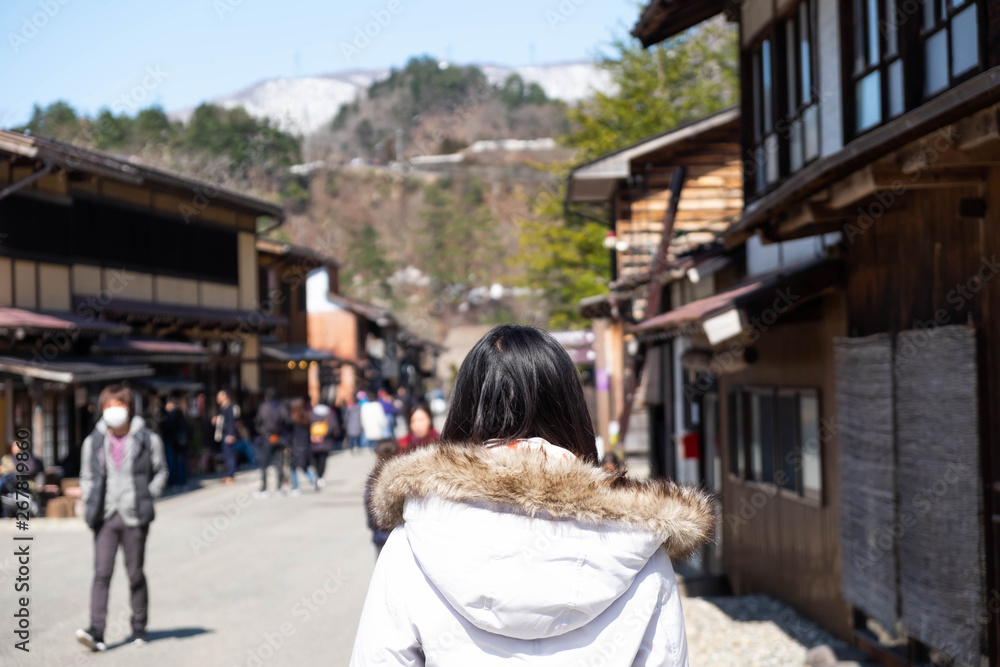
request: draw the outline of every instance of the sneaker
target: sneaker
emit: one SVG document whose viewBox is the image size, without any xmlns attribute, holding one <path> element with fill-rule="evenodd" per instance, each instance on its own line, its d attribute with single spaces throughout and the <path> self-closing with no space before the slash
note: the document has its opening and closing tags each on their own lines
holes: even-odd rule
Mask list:
<svg viewBox="0 0 1000 667">
<path fill-rule="evenodd" d="M 77 641 L 93 651 L 105 651 L 107 647 L 103 639 L 103 632 L 99 632 L 92 628 L 78 629 L 76 632 Z"/>
<path fill-rule="evenodd" d="M 317 481 L 317 484 L 320 489 L 321 488 L 325 487 L 325 479 L 321 478 Z"/>
<path fill-rule="evenodd" d="M 301 492 L 300 490 L 296 488 L 297 489 L 293 489 L 290 493 L 291 496 L 296 497 L 301 496 Z"/>
<path fill-rule="evenodd" d="M 258 490 L 253 492 L 253 497 L 259 499 L 264 499 L 268 498 L 268 492 L 266 491 L 262 491 Z"/>
<path fill-rule="evenodd" d="M 135 631 L 130 639 L 130 643 L 135 646 L 144 646 L 149 643 L 148 636 L 145 631 Z"/>
</svg>

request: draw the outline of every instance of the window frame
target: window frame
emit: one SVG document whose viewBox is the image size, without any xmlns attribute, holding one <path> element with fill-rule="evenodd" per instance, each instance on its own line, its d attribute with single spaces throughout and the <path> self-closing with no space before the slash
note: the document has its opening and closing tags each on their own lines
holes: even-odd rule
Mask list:
<svg viewBox="0 0 1000 667">
<path fill-rule="evenodd" d="M 782 18 L 785 56 L 785 91 L 783 96 L 786 102 L 784 121 L 788 128 L 784 142 L 787 159 L 786 175 L 791 175 L 817 159 L 822 151 L 822 136 L 820 107 L 818 53 L 818 0 L 801 0 Z M 814 113 L 816 141 L 815 153 L 809 154 L 806 148 L 806 113 Z M 792 149 L 792 136 L 797 124 L 803 128 L 800 141 L 801 149 L 801 161 L 795 167 Z M 804 79 L 803 44 L 808 44 L 809 55 L 808 70 L 808 87 Z M 802 38 L 803 20 L 809 33 L 807 41 Z M 791 38 L 794 46 L 792 60 L 788 56 Z"/>
<path fill-rule="evenodd" d="M 789 177 L 820 157 L 822 153 L 822 129 L 820 89 L 819 0 L 798 0 L 782 10 L 774 19 L 742 52 L 743 63 L 747 63 L 743 77 L 744 116 L 750 120 L 745 127 L 744 141 L 749 162 L 754 169 L 744 169 L 744 194 L 748 201 L 764 196 Z M 765 95 L 765 52 L 769 61 L 771 82 L 770 95 Z M 814 127 L 814 151 L 807 150 L 808 127 Z M 793 152 L 793 137 L 798 134 L 798 152 Z M 808 51 L 808 64 L 805 63 L 804 45 Z M 808 32 L 807 39 L 803 40 L 803 32 Z M 765 113 L 769 104 L 770 115 Z"/>
<path fill-rule="evenodd" d="M 986 58 L 983 35 L 984 13 L 984 4 L 978 0 L 963 0 L 963 4 L 956 8 L 953 0 L 924 0 L 921 4 L 922 9 L 930 1 L 934 6 L 935 23 L 933 28 L 927 30 L 924 25 L 924 14 L 922 10 L 919 17 L 917 41 L 919 46 L 918 53 L 924 63 L 926 62 L 926 44 L 934 36 L 944 30 L 947 34 L 946 48 L 948 62 L 947 71 L 948 83 L 945 87 L 930 93 L 926 92 L 925 87 L 920 85 L 921 103 L 928 101 L 953 88 L 984 70 Z M 977 65 L 957 75 L 953 74 L 953 33 L 952 29 L 953 19 L 971 7 L 975 7 L 978 56 Z M 921 69 L 926 72 L 926 66 Z"/>
<path fill-rule="evenodd" d="M 774 494 L 817 506 L 824 506 L 824 453 L 821 391 L 817 386 L 771 385 L 733 385 L 728 388 L 727 398 L 738 403 L 728 405 L 727 449 L 730 458 L 727 468 L 728 477 L 732 480 L 772 490 Z M 770 397 L 771 401 L 773 436 L 770 446 L 771 473 L 768 481 L 766 471 L 762 469 L 759 478 L 754 469 L 753 435 L 752 398 L 753 394 Z M 804 475 L 805 466 L 802 413 L 802 397 L 809 397 L 815 401 L 816 409 L 817 458 L 819 466 L 819 490 L 806 490 Z M 778 474 L 786 475 L 781 437 L 782 427 L 780 419 L 779 400 L 783 397 L 794 397 L 793 444 L 791 451 L 794 455 L 792 487 L 779 482 Z M 742 450 L 744 466 L 738 473 L 734 471 L 733 453 Z M 741 408 L 742 419 L 733 424 L 735 408 Z M 743 436 L 739 442 L 732 442 L 734 434 Z M 761 455 L 762 463 L 766 460 L 762 449 Z M 762 448 L 767 444 L 762 442 Z"/>
<path fill-rule="evenodd" d="M 900 5 L 903 0 L 843 0 L 840 29 L 841 41 L 842 126 L 845 144 L 908 113 L 986 70 L 988 61 L 985 20 L 985 5 L 983 0 L 964 0 L 962 6 L 957 9 L 951 6 L 953 0 L 919 0 L 916 12 L 907 14 Z M 978 65 L 957 76 L 952 75 L 951 20 L 971 6 L 975 5 Z M 930 94 L 925 94 L 925 46 L 927 39 L 947 29 L 948 85 Z M 860 81 L 879 71 L 879 119 L 870 125 L 859 129 L 858 92 Z M 868 17 L 868 9 L 873 2 L 877 5 L 878 54 L 873 64 L 871 53 L 871 35 L 861 31 L 867 21 L 859 21 L 858 8 Z M 897 62 L 901 63 L 900 84 L 900 109 L 895 114 L 891 108 L 891 83 L 890 70 Z M 935 3 L 935 9 L 947 4 L 947 19 L 941 19 L 938 12 L 934 29 L 924 30 L 924 7 L 927 1 Z M 894 28 L 895 51 L 890 54 L 888 25 Z M 891 1 L 895 15 L 888 17 L 888 5 Z M 859 58 L 866 65 L 858 70 Z M 859 48 L 859 38 L 864 42 Z"/>
</svg>

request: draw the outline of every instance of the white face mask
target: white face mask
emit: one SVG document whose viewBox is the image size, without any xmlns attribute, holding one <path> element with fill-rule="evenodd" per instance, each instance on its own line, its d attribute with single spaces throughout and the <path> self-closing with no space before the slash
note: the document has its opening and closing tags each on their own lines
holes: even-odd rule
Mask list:
<svg viewBox="0 0 1000 667">
<path fill-rule="evenodd" d="M 127 408 L 119 406 L 112 406 L 105 409 L 102 414 L 104 422 L 112 429 L 116 429 L 125 424 L 128 419 L 128 412 Z"/>
</svg>

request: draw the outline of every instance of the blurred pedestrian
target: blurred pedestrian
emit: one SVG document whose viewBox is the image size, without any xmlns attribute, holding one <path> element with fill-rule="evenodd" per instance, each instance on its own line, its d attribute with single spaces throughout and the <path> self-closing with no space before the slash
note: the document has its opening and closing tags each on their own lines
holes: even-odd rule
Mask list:
<svg viewBox="0 0 1000 667">
<path fill-rule="evenodd" d="M 291 427 L 289 441 L 291 453 L 290 470 L 291 484 L 292 488 L 291 493 L 294 497 L 300 495 L 297 470 L 302 470 L 317 492 L 318 490 L 317 479 L 309 467 L 312 456 L 312 445 L 310 437 L 310 410 L 305 400 L 300 398 L 292 400 L 290 406 Z"/>
<path fill-rule="evenodd" d="M 683 609 L 671 559 L 686 560 L 710 539 L 715 520 L 713 502 L 706 493 L 665 480 L 622 482 L 598 468 L 593 426 L 576 366 L 561 345 L 548 333 L 531 327 L 504 325 L 492 330 L 470 350 L 458 373 L 441 444 L 422 447 L 379 465 L 373 474 L 368 505 L 378 530 L 392 530 L 380 555 L 365 602 L 350 663 L 351 667 L 386 665 L 474 666 L 615 664 L 636 667 L 688 667 Z"/>
<path fill-rule="evenodd" d="M 316 470 L 317 482 L 317 487 L 321 488 L 326 485 L 324 478 L 327 459 L 334 448 L 334 442 L 342 436 L 339 421 L 336 411 L 329 406 L 321 403 L 313 407 L 311 418 L 310 431 L 313 464 Z"/>
<path fill-rule="evenodd" d="M 219 408 L 219 412 L 211 421 L 215 428 L 214 440 L 221 445 L 225 466 L 225 476 L 223 480 L 223 484 L 231 484 L 235 482 L 236 460 L 236 451 L 235 446 L 237 439 L 236 421 L 238 417 L 237 407 L 232 403 L 229 392 L 223 389 L 218 392 L 216 398 Z"/>
<path fill-rule="evenodd" d="M 256 452 L 252 442 L 252 437 L 250 429 L 244 420 L 238 418 L 236 421 L 237 440 L 234 447 L 235 453 L 237 456 L 237 467 L 239 467 L 239 461 L 241 457 L 246 460 L 247 464 L 252 468 L 256 466 Z"/>
<path fill-rule="evenodd" d="M 148 597 L 147 584 L 143 569 L 146 543 L 149 527 L 155 516 L 153 500 L 161 494 L 169 476 L 161 438 L 151 430 L 140 416 L 134 414 L 134 396 L 130 389 L 121 385 L 110 385 L 101 392 L 99 399 L 101 418 L 82 444 L 80 485 L 87 523 L 94 532 L 95 569 L 91 598 L 91 625 L 76 631 L 77 640 L 92 650 L 103 652 L 109 588 L 118 547 L 122 546 L 131 593 L 133 643 L 140 646 L 147 643 Z"/>
<path fill-rule="evenodd" d="M 393 432 L 396 422 L 396 416 L 395 405 L 393 399 L 385 389 L 379 389 L 378 394 L 378 403 L 382 406 L 386 419 L 386 430 L 383 437 L 390 438 L 395 436 Z"/>
<path fill-rule="evenodd" d="M 345 429 L 348 441 L 348 445 L 353 455 L 361 446 L 361 439 L 363 433 L 361 415 L 361 406 L 357 401 L 355 396 L 348 396 L 347 401 L 347 406 L 345 410 Z"/>
<path fill-rule="evenodd" d="M 359 399 L 361 406 L 361 419 L 364 439 L 363 444 L 367 447 L 374 447 L 375 443 L 386 437 L 388 426 L 386 415 L 380 402 L 369 400 L 365 392 L 360 392 Z"/>
<path fill-rule="evenodd" d="M 368 526 L 372 533 L 372 538 L 376 551 L 376 559 L 378 558 L 391 532 L 380 528 L 376 524 L 370 501 L 372 488 L 372 477 L 370 476 L 366 483 L 364 497 Z M 374 450 L 376 465 L 381 464 L 400 453 L 401 451 L 394 438 L 385 438 L 376 443 Z"/>
<path fill-rule="evenodd" d="M 290 419 L 287 408 L 277 400 L 275 390 L 268 387 L 265 391 L 265 400 L 258 409 L 255 420 L 258 433 L 258 460 L 261 472 L 261 487 L 254 495 L 259 498 L 266 498 L 268 494 L 267 489 L 267 468 L 273 465 L 277 470 L 277 480 L 276 491 L 281 492 L 284 478 L 283 454 L 286 447 L 285 436 L 286 431 L 290 429 Z"/>
<path fill-rule="evenodd" d="M 178 403 L 179 396 L 172 394 L 167 400 L 164 407 L 164 417 L 159 426 L 160 434 L 164 444 L 166 461 L 169 469 L 168 483 L 171 487 L 182 488 L 186 486 L 187 479 L 188 446 L 192 439 L 194 430 Z"/>
<path fill-rule="evenodd" d="M 431 412 L 426 405 L 420 404 L 411 409 L 408 419 L 408 433 L 399 441 L 400 448 L 404 450 L 440 441 L 440 434 L 433 428 Z"/>
<path fill-rule="evenodd" d="M 407 416 L 415 405 L 406 385 L 402 385 L 397 389 L 395 402 L 396 414 L 400 416 Z"/>
</svg>

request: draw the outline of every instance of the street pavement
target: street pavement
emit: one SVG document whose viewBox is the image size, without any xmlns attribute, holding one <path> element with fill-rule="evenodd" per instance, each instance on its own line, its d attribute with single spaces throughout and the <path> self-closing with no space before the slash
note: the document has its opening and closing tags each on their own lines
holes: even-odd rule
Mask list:
<svg viewBox="0 0 1000 667">
<path fill-rule="evenodd" d="M 133 667 L 180 666 L 267 667 L 289 665 L 347 665 L 374 562 L 374 549 L 365 522 L 362 499 L 365 476 L 374 462 L 370 451 L 336 454 L 328 460 L 325 488 L 315 493 L 300 475 L 301 497 L 251 498 L 259 483 L 259 472 L 241 472 L 233 486 L 208 481 L 202 489 L 159 500 L 147 544 L 145 569 L 150 593 L 149 644 L 141 647 L 123 643 L 130 634 L 130 605 L 123 555 L 119 553 L 111 589 L 105 653 L 91 653 L 75 641 L 74 630 L 88 626 L 93 557 L 93 535 L 81 519 L 33 519 L 27 532 L 17 531 L 9 519 L 0 523 L 0 665 Z M 14 620 L 17 570 L 14 545 L 30 544 L 30 653 L 15 650 Z M 31 535 L 33 541 L 13 541 L 13 537 Z"/>
</svg>

